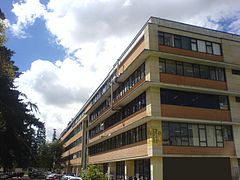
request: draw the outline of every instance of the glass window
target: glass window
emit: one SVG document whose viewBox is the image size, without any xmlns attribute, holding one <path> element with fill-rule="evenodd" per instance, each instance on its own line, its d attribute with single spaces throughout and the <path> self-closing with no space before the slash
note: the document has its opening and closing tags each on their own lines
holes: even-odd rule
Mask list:
<svg viewBox="0 0 240 180">
<path fill-rule="evenodd" d="M 226 141 L 233 141 L 233 137 L 232 128 L 231 126 L 224 126 L 222 127 L 223 133 L 223 139 Z"/>
<path fill-rule="evenodd" d="M 164 33 L 164 45 L 171 46 L 173 47 L 174 43 L 173 45 L 174 42 L 174 39 L 172 34 L 166 33 Z"/>
<path fill-rule="evenodd" d="M 200 77 L 204 79 L 209 79 L 209 70 L 208 66 L 200 65 Z"/>
<path fill-rule="evenodd" d="M 180 125 L 181 131 L 181 144 L 184 146 L 188 146 L 189 145 L 189 141 L 188 128 L 187 124 L 182 124 Z"/>
<path fill-rule="evenodd" d="M 178 123 L 172 123 L 172 126 L 169 127 L 170 133 L 170 145 L 181 145 L 181 140 L 180 127 Z"/>
<path fill-rule="evenodd" d="M 183 63 L 182 62 L 178 62 L 176 63 L 177 73 L 179 75 L 183 75 Z"/>
<path fill-rule="evenodd" d="M 240 97 L 238 96 L 239 97 L 235 97 L 235 101 L 238 102 L 240 102 Z"/>
<path fill-rule="evenodd" d="M 158 32 L 159 42 L 160 45 L 164 45 L 164 33 L 162 32 Z"/>
<path fill-rule="evenodd" d="M 182 44 L 181 40 L 181 36 L 177 35 L 175 35 L 174 38 L 174 47 L 179 48 L 181 48 L 181 42 Z"/>
<path fill-rule="evenodd" d="M 191 48 L 193 51 L 197 51 L 197 40 L 195 39 L 191 39 Z"/>
<path fill-rule="evenodd" d="M 192 78 L 193 74 L 193 68 L 192 64 L 188 63 L 183 63 L 184 67 L 184 75 L 187 76 L 191 76 Z"/>
<path fill-rule="evenodd" d="M 228 97 L 226 96 L 219 96 L 219 105 L 220 109 L 228 110 Z"/>
<path fill-rule="evenodd" d="M 191 46 L 191 39 L 187 37 L 184 37 L 183 35 L 182 40 L 182 48 L 184 49 L 191 50 L 192 49 Z"/>
<path fill-rule="evenodd" d="M 166 71 L 167 73 L 176 74 L 176 65 L 175 61 L 167 60 L 166 63 Z"/>
<path fill-rule="evenodd" d="M 217 55 L 221 55 L 221 51 L 220 44 L 212 43 L 213 53 L 213 54 Z"/>
<path fill-rule="evenodd" d="M 208 126 L 206 126 L 207 138 L 207 142 L 208 146 L 212 146 L 216 147 L 216 139 L 215 126 L 206 125 Z"/>
<path fill-rule="evenodd" d="M 212 54 L 213 53 L 212 44 L 211 42 L 206 42 L 207 53 Z"/>
<path fill-rule="evenodd" d="M 216 71 L 214 67 L 209 67 L 210 79 L 212 80 L 216 80 Z"/>
<path fill-rule="evenodd" d="M 216 68 L 216 80 L 225 81 L 225 78 L 224 69 L 220 68 Z"/>
<path fill-rule="evenodd" d="M 205 41 L 199 40 L 197 40 L 198 53 L 199 52 L 204 52 L 205 54 L 206 50 L 206 46 Z"/>
<path fill-rule="evenodd" d="M 165 66 L 166 64 L 165 63 L 166 61 L 161 59 L 160 62 L 160 72 L 165 72 L 166 71 Z"/>
<path fill-rule="evenodd" d="M 168 124 L 166 121 L 165 124 L 164 122 L 162 126 L 163 130 L 163 144 L 165 145 L 169 145 L 169 133 Z"/>
<path fill-rule="evenodd" d="M 193 76 L 196 77 L 200 77 L 200 69 L 199 65 L 195 64 L 193 64 Z"/>
<path fill-rule="evenodd" d="M 239 75 L 240 75 L 240 70 L 232 69 L 232 74 Z"/>
</svg>

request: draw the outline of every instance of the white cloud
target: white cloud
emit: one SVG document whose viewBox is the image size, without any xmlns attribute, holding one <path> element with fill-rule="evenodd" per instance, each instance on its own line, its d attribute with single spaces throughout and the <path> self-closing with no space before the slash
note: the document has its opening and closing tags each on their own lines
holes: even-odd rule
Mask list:
<svg viewBox="0 0 240 180">
<path fill-rule="evenodd" d="M 17 36 L 22 38 L 26 37 L 25 29 L 29 26 L 34 24 L 35 20 L 40 17 L 45 13 L 45 6 L 40 3 L 39 0 L 24 0 L 13 4 L 13 7 L 12 12 L 16 15 L 17 19 L 17 21 L 16 23 L 11 25 L 10 27 L 13 34 Z"/>
<path fill-rule="evenodd" d="M 240 14 L 238 8 L 240 5 L 240 0 L 229 0 L 227 4 L 224 0 L 175 0 L 163 1 L 155 0 L 151 1 L 139 0 L 117 0 L 113 1 L 107 0 L 49 0 L 48 5 L 43 5 L 37 0 L 26 0 L 14 4 L 12 12 L 16 15 L 17 19 L 16 23 L 11 24 L 12 31 L 18 35 L 25 35 L 25 31 L 27 27 L 33 25 L 37 18 L 43 18 L 47 29 L 55 38 L 58 45 L 64 47 L 67 53 L 66 58 L 52 63 L 51 60 L 37 60 L 33 61 L 31 68 L 20 77 L 18 83 L 20 90 L 27 94 L 32 101 L 37 103 L 41 112 L 41 119 L 45 121 L 48 128 L 48 133 L 50 133 L 53 127 L 62 130 L 71 119 L 77 113 L 81 106 L 90 95 L 97 87 L 107 74 L 116 60 L 127 46 L 129 42 L 150 16 L 155 16 L 179 21 L 215 29 L 224 29 L 223 24 L 218 23 L 222 21 L 231 21 L 228 28 L 230 31 L 240 33 L 239 29 Z"/>
</svg>

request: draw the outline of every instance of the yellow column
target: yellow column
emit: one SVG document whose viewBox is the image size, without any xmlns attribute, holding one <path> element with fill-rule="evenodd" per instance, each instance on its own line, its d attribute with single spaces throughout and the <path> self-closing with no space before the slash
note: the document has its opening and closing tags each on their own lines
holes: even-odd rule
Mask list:
<svg viewBox="0 0 240 180">
<path fill-rule="evenodd" d="M 112 162 L 108 163 L 108 180 L 115 180 L 116 178 L 116 162 Z"/>
<path fill-rule="evenodd" d="M 163 180 L 163 159 L 162 157 L 158 157 L 154 156 L 156 157 L 151 157 L 150 162 L 151 166 L 150 164 L 151 177 L 151 180 Z"/>
<path fill-rule="evenodd" d="M 134 160 L 127 160 L 129 161 L 125 161 L 125 179 L 127 180 L 130 178 L 128 177 L 133 177 L 134 175 Z"/>
<path fill-rule="evenodd" d="M 162 132 L 161 121 L 151 121 L 147 123 L 147 136 L 148 152 L 148 156 L 162 156 Z"/>
<path fill-rule="evenodd" d="M 160 80 L 159 62 L 159 58 L 157 57 L 151 56 L 146 60 L 145 65 L 145 75 L 146 73 L 145 80 L 148 81 L 159 82 Z"/>
</svg>

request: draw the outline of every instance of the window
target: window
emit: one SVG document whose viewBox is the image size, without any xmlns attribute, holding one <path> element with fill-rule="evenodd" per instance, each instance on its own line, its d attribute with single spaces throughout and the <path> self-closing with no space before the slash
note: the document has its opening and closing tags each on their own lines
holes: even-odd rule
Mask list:
<svg viewBox="0 0 240 180">
<path fill-rule="evenodd" d="M 182 41 L 181 40 L 181 36 L 177 35 L 175 35 L 174 40 L 174 44 L 176 48 L 181 48 L 182 46 L 181 47 Z"/>
<path fill-rule="evenodd" d="M 191 48 L 193 51 L 197 51 L 197 40 L 195 39 L 191 39 Z"/>
<path fill-rule="evenodd" d="M 214 67 L 209 67 L 209 72 L 211 81 L 212 80 L 216 80 L 216 71 Z"/>
<path fill-rule="evenodd" d="M 204 79 L 208 79 L 209 77 L 209 70 L 208 66 L 200 65 L 200 77 Z"/>
<path fill-rule="evenodd" d="M 175 90 L 165 89 L 161 88 L 160 93 L 161 99 L 161 103 L 163 104 L 167 104 L 183 106 L 195 107 L 213 109 L 228 109 L 228 98 L 227 96 L 223 96 L 208 94 L 201 93 L 189 92 Z"/>
<path fill-rule="evenodd" d="M 95 155 L 95 154 L 111 150 L 121 147 L 126 145 L 135 143 L 141 141 L 146 140 L 147 136 L 147 133 L 146 124 L 142 124 L 144 125 L 138 126 L 138 127 L 125 132 L 113 137 L 109 139 L 94 145 L 89 147 L 89 155 Z"/>
<path fill-rule="evenodd" d="M 193 76 L 196 77 L 200 77 L 200 66 L 196 64 L 193 64 Z"/>
<path fill-rule="evenodd" d="M 216 80 L 225 81 L 225 74 L 223 69 L 221 68 L 216 68 Z"/>
<path fill-rule="evenodd" d="M 222 127 L 223 137 L 224 141 L 233 141 L 233 137 L 232 126 L 224 126 Z"/>
<path fill-rule="evenodd" d="M 207 139 L 208 145 L 209 146 L 217 147 L 216 146 L 216 135 L 214 134 L 216 134 L 215 130 L 215 126 L 207 125 L 209 126 L 206 126 Z"/>
<path fill-rule="evenodd" d="M 233 141 L 232 131 L 232 127 L 230 126 L 209 125 L 205 124 L 194 124 L 188 123 L 166 122 L 162 122 L 162 125 L 163 145 L 172 146 L 181 146 L 212 147 L 223 147 L 224 145 L 224 141 Z"/>
<path fill-rule="evenodd" d="M 187 37 L 184 37 L 183 35 L 182 40 L 182 48 L 184 49 L 191 50 L 191 39 Z"/>
<path fill-rule="evenodd" d="M 240 75 L 240 70 L 232 69 L 232 74 L 236 75 Z"/>
<path fill-rule="evenodd" d="M 228 104 L 228 100 L 227 96 L 219 96 L 219 101 L 220 109 L 223 109 L 228 110 L 229 107 L 228 106 L 229 102 Z"/>
<path fill-rule="evenodd" d="M 240 102 L 240 97 L 235 97 L 236 102 Z"/>
<path fill-rule="evenodd" d="M 193 75 L 193 68 L 192 64 L 188 63 L 184 63 L 183 66 L 184 64 L 184 74 L 185 76 L 189 76 L 192 77 Z"/>
<path fill-rule="evenodd" d="M 225 73 L 223 68 L 216 67 L 203 65 L 189 63 L 185 63 L 178 61 L 171 60 L 165 59 L 160 59 L 159 66 L 161 74 L 162 73 L 167 73 L 180 75 L 193 77 L 205 79 L 221 81 L 225 81 Z"/>
<path fill-rule="evenodd" d="M 220 44 L 206 41 L 202 40 L 199 40 L 192 38 L 184 36 L 178 35 L 162 32 L 158 32 L 159 44 L 173 47 L 178 48 L 200 52 L 217 55 L 221 55 L 221 48 Z"/>
<path fill-rule="evenodd" d="M 125 162 L 123 161 L 119 162 L 116 162 L 116 178 L 117 180 L 121 180 L 125 178 Z"/>
<path fill-rule="evenodd" d="M 213 53 L 215 55 L 221 55 L 221 49 L 220 44 L 212 43 Z"/>
<path fill-rule="evenodd" d="M 166 72 L 165 66 L 166 64 L 165 60 L 162 60 L 161 58 L 160 63 L 160 72 Z"/>
<path fill-rule="evenodd" d="M 138 160 L 134 160 L 134 178 L 132 179 L 142 179 L 149 180 L 150 178 L 150 159 L 142 159 Z"/>
<path fill-rule="evenodd" d="M 166 33 L 164 33 L 164 44 L 168 46 L 172 46 L 173 48 L 174 43 L 174 39 L 172 34 Z"/>
<path fill-rule="evenodd" d="M 207 53 L 212 54 L 213 54 L 213 52 L 212 43 L 210 42 L 206 42 L 206 47 Z"/>
<path fill-rule="evenodd" d="M 176 65 L 174 61 L 169 61 L 171 60 L 167 61 L 166 62 L 166 71 L 167 73 L 176 74 Z"/>
<path fill-rule="evenodd" d="M 181 62 L 176 62 L 176 67 L 177 75 L 183 75 L 183 63 Z"/>
<path fill-rule="evenodd" d="M 205 54 L 206 50 L 206 46 L 205 41 L 199 40 L 197 40 L 197 45 L 199 53 L 200 52 L 204 52 Z"/>
</svg>

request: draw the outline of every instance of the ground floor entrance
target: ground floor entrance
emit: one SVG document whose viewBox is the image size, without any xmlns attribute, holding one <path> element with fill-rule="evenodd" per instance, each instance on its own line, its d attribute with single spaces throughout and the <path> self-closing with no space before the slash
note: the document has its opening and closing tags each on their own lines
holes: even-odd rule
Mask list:
<svg viewBox="0 0 240 180">
<path fill-rule="evenodd" d="M 231 172 L 230 159 L 228 158 L 179 158 L 173 157 L 175 158 L 163 158 L 163 180 L 178 180 L 176 179 L 183 180 L 228 180 L 232 179 L 231 176 Z"/>
<path fill-rule="evenodd" d="M 102 167 L 105 173 L 109 175 L 109 179 L 118 180 L 127 180 L 131 179 L 146 180 L 208 180 L 232 180 L 232 174 L 231 163 L 230 158 L 210 157 L 156 157 L 152 157 L 150 158 L 132 160 L 113 162 L 102 164 Z"/>
</svg>

